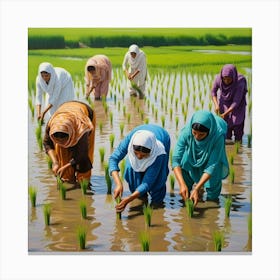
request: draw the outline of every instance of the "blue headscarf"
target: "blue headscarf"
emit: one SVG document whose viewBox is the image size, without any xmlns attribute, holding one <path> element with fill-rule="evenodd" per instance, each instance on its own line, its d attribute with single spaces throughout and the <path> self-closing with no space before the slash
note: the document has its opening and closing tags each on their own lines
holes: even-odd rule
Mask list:
<svg viewBox="0 0 280 280">
<path fill-rule="evenodd" d="M 220 137 L 226 138 L 225 137 L 227 129 L 227 125 L 225 121 L 220 117 L 211 113 L 211 112 L 201 110 L 194 113 L 191 119 L 184 129 L 183 129 L 186 134 L 186 150 L 183 157 L 182 162 L 183 165 L 191 166 L 197 168 L 204 166 L 207 162 L 213 149 L 215 144 Z M 209 129 L 208 135 L 202 140 L 198 141 L 192 134 L 192 126 L 194 123 L 198 123 L 204 126 Z M 227 159 L 225 152 L 222 158 L 223 166 L 228 167 Z M 224 169 L 222 177 L 226 177 L 228 174 L 228 168 L 222 168 Z"/>
</svg>

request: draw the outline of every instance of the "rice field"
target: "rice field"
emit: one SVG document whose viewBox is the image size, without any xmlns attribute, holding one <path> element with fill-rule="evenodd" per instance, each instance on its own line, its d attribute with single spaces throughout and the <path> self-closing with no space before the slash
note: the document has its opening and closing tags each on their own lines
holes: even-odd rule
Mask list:
<svg viewBox="0 0 280 280">
<path fill-rule="evenodd" d="M 145 219 L 141 202 L 137 201 L 126 209 L 119 219 L 114 208 L 115 202 L 107 188 L 108 178 L 104 165 L 108 160 L 112 151 L 132 128 L 143 123 L 153 123 L 163 126 L 171 135 L 171 154 L 180 131 L 195 111 L 201 109 L 213 111 L 210 92 L 214 78 L 224 63 L 236 63 L 239 71 L 244 74 L 248 82 L 247 104 L 252 104 L 251 84 L 252 79 L 250 54 L 230 54 L 231 46 L 226 53 L 196 53 L 180 47 L 177 52 L 171 48 L 145 48 L 149 63 L 148 68 L 149 73 L 144 101 L 130 97 L 127 91 L 127 82 L 120 66 L 125 49 L 115 57 L 115 62 L 109 93 L 105 101 L 95 101 L 91 98 L 89 102 L 85 97 L 85 87 L 83 77 L 83 69 L 87 56 L 81 58 L 81 53 L 91 50 L 77 50 L 77 56 L 67 56 L 74 50 L 65 50 L 63 57 L 57 52 L 58 57 L 50 51 L 43 52 L 30 52 L 29 59 L 29 155 L 29 185 L 38 187 L 37 205 L 50 203 L 52 207 L 52 217 L 49 227 L 45 228 L 42 214 L 34 218 L 34 211 L 41 212 L 41 207 L 30 207 L 29 234 L 29 252 L 47 252 L 68 251 L 125 252 L 144 251 L 139 239 L 139 232 L 145 231 Z M 47 61 L 65 68 L 73 75 L 76 99 L 89 104 L 95 109 L 97 120 L 93 174 L 91 180 L 93 194 L 83 194 L 68 187 L 66 201 L 60 198 L 58 190 L 54 187 L 56 181 L 49 169 L 44 154 L 36 140 L 36 132 L 37 122 L 32 111 L 35 100 L 35 91 L 34 84 L 38 62 Z M 194 218 L 188 219 L 184 203 L 180 198 L 177 185 L 172 178 L 173 174 L 171 170 L 167 183 L 167 192 L 164 209 L 153 209 L 152 225 L 149 229 L 149 251 L 172 252 L 216 252 L 213 236 L 216 231 L 224 232 L 222 251 L 233 252 L 251 252 L 251 232 L 248 238 L 248 215 L 251 211 L 251 148 L 247 148 L 248 136 L 252 134 L 251 111 L 247 105 L 244 140 L 237 153 L 234 146 L 227 146 L 228 156 L 234 154 L 233 166 L 235 171 L 234 183 L 229 178 L 224 180 L 221 197 L 232 196 L 230 219 L 225 219 L 224 198 L 214 205 L 208 202 L 198 203 Z M 78 245 L 76 229 L 81 221 L 80 202 L 83 196 L 85 200 L 83 207 L 87 209 L 86 219 L 82 219 L 87 228 L 86 244 Z M 125 184 L 124 197 L 130 193 Z"/>
</svg>

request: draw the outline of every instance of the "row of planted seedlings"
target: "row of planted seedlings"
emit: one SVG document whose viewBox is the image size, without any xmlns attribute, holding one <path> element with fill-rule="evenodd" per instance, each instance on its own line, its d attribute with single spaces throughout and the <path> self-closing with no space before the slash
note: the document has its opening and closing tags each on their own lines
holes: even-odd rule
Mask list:
<svg viewBox="0 0 280 280">
<path fill-rule="evenodd" d="M 82 196 L 79 202 L 79 206 L 81 217 L 85 222 L 88 216 L 87 213 L 87 208 L 86 197 L 87 191 L 89 184 L 89 180 L 84 179 L 79 182 L 81 188 L 81 192 Z M 86 249 L 86 242 L 87 226 L 83 224 L 79 224 L 76 228 L 76 232 L 78 244 L 80 249 Z M 43 210 L 44 220 L 45 226 L 51 226 L 51 219 L 52 207 L 50 203 L 43 203 Z M 57 189 L 59 193 L 61 200 L 66 200 L 67 188 L 65 184 L 58 175 L 57 177 Z M 28 193 L 29 191 L 29 196 L 31 207 L 36 208 L 37 206 L 36 200 L 37 198 L 38 188 L 33 186 L 29 186 Z M 51 169 L 52 167 L 52 163 L 49 157 L 47 157 L 48 168 Z"/>
<path fill-rule="evenodd" d="M 152 115 L 151 119 L 153 122 L 157 122 L 163 127 L 165 127 L 165 117 L 163 113 L 159 121 L 158 114 L 159 110 L 167 115 L 169 113 L 170 122 L 174 121 L 172 111 L 178 114 L 175 118 L 175 126 L 171 125 L 170 127 L 175 127 L 177 131 L 179 127 L 179 116 L 184 115 L 184 124 L 186 121 L 186 114 L 191 99 L 192 101 L 193 111 L 204 108 L 204 98 L 208 98 L 208 108 L 210 111 L 212 107 L 211 98 L 209 91 L 212 77 L 204 74 L 202 79 L 198 79 L 197 75 L 193 77 L 189 74 L 179 73 L 161 76 L 160 73 L 154 76 L 153 83 L 149 83 L 145 102 L 146 108 Z M 115 93 L 113 96 L 114 101 L 118 108 L 117 112 L 121 112 L 124 119 L 126 116 L 126 119 L 129 125 L 131 115 L 127 112 L 125 104 L 121 106 L 121 102 L 117 100 L 118 98 Z M 223 236 L 222 232 L 214 232 L 213 237 L 216 250 L 220 252 L 223 242 Z M 143 117 L 143 112 L 139 107 L 138 101 L 134 97 L 132 103 L 136 110 L 140 115 L 143 123 L 149 123 L 149 119 Z M 226 198 L 225 205 L 225 214 L 229 218 L 232 199 L 230 196 Z M 187 213 L 189 217 L 192 217 L 194 209 L 192 201 L 188 200 L 186 204 Z M 230 172 L 230 180 L 233 185 L 235 176 L 234 168 L 231 165 Z M 174 175 L 169 175 L 171 190 L 174 189 L 174 184 L 175 182 Z M 113 148 L 115 136 L 111 134 L 109 138 L 111 150 Z M 120 122 L 120 134 L 122 138 L 125 122 Z M 114 125 L 112 112 L 109 113 L 110 125 Z M 235 153 L 238 153 L 239 143 L 235 143 Z M 177 104 L 181 104 L 181 111 L 180 111 Z M 125 96 L 121 95 L 121 99 L 123 100 Z M 175 86 L 179 82 L 179 88 Z M 197 99 L 197 95 L 199 103 L 195 103 Z M 201 108 L 197 107 L 200 103 Z M 183 94 L 184 91 L 187 94 Z M 189 94 L 195 92 L 191 95 Z"/>
</svg>

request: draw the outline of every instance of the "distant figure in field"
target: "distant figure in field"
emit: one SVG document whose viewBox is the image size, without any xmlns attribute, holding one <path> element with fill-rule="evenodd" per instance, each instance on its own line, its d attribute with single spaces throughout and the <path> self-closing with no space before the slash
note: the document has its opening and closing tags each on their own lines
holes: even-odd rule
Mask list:
<svg viewBox="0 0 280 280">
<path fill-rule="evenodd" d="M 123 185 L 119 175 L 120 170 L 118 165 L 121 160 L 127 155 L 124 178 L 128 183 L 131 194 L 130 196 L 126 197 L 116 206 L 116 210 L 119 212 L 123 211 L 128 203 L 139 197 L 146 197 L 148 192 L 151 197 L 152 204 L 161 205 L 166 194 L 166 182 L 169 171 L 168 165 L 170 146 L 170 138 L 168 132 L 159 126 L 151 124 L 136 126 L 121 142 L 110 157 L 109 160 L 109 170 L 114 180 L 116 187 L 114 191 L 114 197 L 121 197 L 123 192 Z"/>
<path fill-rule="evenodd" d="M 172 160 L 172 166 L 174 173 L 179 185 L 180 194 L 185 201 L 188 198 L 192 199 L 195 206 L 202 197 L 205 188 L 207 194 L 207 199 L 212 200 L 217 200 L 221 192 L 222 184 L 222 179 L 225 179 L 228 175 L 229 171 L 229 167 L 225 149 L 225 137 L 227 129 L 227 124 L 222 118 L 210 112 L 201 110 L 194 113 L 187 125 L 181 130 L 179 137 L 174 149 Z"/>
<path fill-rule="evenodd" d="M 227 134 L 226 136 L 227 140 L 232 140 L 232 136 L 234 132 L 235 141 L 242 142 L 242 138 L 244 133 L 244 127 L 246 108 L 246 104 L 247 82 L 245 77 L 237 72 L 237 70 L 235 66 L 231 64 L 227 64 L 222 67 L 220 74 L 216 76 L 213 85 L 211 92 L 212 97 L 215 108 L 215 112 L 218 114 L 227 122 L 228 126 Z M 219 95 L 217 94 L 219 89 Z"/>
<path fill-rule="evenodd" d="M 37 116 L 38 120 L 44 120 L 45 115 L 49 110 L 49 118 L 63 102 L 74 100 L 74 87 L 73 83 L 72 78 L 69 72 L 62 68 L 58 67 L 53 67 L 49 62 L 44 62 L 39 65 L 38 74 L 36 78 L 36 98 Z M 48 94 L 47 105 L 43 112 L 41 112 L 42 100 L 42 95 L 44 92 Z"/>
<path fill-rule="evenodd" d="M 94 153 L 94 144 L 95 136 L 96 120 L 94 112 L 88 105 L 78 101 L 73 101 L 62 104 L 52 116 L 47 124 L 43 144 L 46 152 L 52 160 L 52 170 L 55 175 L 59 175 L 62 179 L 64 181 L 75 184 L 79 182 L 83 179 L 90 180 Z"/>
<path fill-rule="evenodd" d="M 143 99 L 145 95 L 145 90 L 147 75 L 147 70 L 146 57 L 145 53 L 141 50 L 139 48 L 137 45 L 134 44 L 130 46 L 128 51 L 125 55 L 122 66 L 123 70 L 124 71 L 126 76 L 130 82 L 129 85 L 129 92 L 131 96 L 137 96 L 137 91 L 139 94 L 139 99 Z"/>
<path fill-rule="evenodd" d="M 109 88 L 109 84 L 111 80 L 112 70 L 112 66 L 110 61 L 108 57 L 104 55 L 95 55 L 88 60 L 85 67 L 85 71 L 86 93 L 86 97 L 90 97 L 89 96 L 92 92 L 96 100 L 100 100 L 103 96 L 106 97 L 108 93 Z"/>
</svg>

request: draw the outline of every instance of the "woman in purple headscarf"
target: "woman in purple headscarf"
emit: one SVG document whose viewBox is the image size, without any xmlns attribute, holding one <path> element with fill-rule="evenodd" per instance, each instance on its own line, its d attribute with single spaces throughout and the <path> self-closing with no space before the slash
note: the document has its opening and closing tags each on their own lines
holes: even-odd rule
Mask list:
<svg viewBox="0 0 280 280">
<path fill-rule="evenodd" d="M 212 97 L 215 108 L 215 112 L 218 114 L 227 122 L 228 126 L 227 134 L 226 138 L 231 141 L 232 135 L 234 132 L 235 141 L 242 142 L 242 137 L 244 133 L 244 125 L 246 108 L 246 104 L 247 82 L 244 76 L 238 73 L 236 67 L 231 64 L 227 64 L 223 66 L 223 67 L 219 75 L 216 76 L 211 92 Z"/>
</svg>

